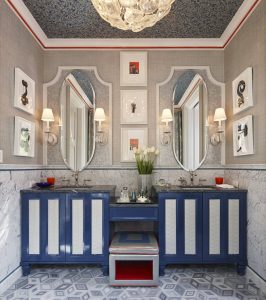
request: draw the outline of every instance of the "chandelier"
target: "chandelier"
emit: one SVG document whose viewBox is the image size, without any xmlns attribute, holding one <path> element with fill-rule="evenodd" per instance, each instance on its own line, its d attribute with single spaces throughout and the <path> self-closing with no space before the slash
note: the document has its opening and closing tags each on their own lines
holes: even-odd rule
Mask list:
<svg viewBox="0 0 266 300">
<path fill-rule="evenodd" d="M 122 30 L 131 30 L 134 32 L 138 32 L 142 30 L 147 27 L 151 27 L 155 24 L 170 12 L 171 6 L 174 0 L 91 0 L 92 3 L 100 16 L 112 26 L 118 28 Z"/>
</svg>

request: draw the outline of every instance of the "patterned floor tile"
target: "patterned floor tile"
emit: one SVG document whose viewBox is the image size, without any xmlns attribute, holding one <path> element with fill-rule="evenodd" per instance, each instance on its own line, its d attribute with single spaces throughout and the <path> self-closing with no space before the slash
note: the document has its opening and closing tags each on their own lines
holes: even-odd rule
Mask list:
<svg viewBox="0 0 266 300">
<path fill-rule="evenodd" d="M 18 280 L 7 290 L 0 297 L 1 300 L 18 300 L 22 299 L 39 300 L 89 300 L 93 299 L 106 300 L 180 300 L 219 300 L 223 299 L 228 300 L 266 300 L 266 296 L 261 294 L 260 289 L 252 282 L 248 281 L 246 277 L 237 275 L 235 269 L 223 266 L 219 267 L 209 266 L 202 267 L 194 266 L 172 266 L 166 269 L 165 276 L 160 277 L 159 283 L 158 287 L 113 287 L 109 286 L 109 278 L 103 275 L 100 268 L 92 266 L 73 266 L 69 267 L 65 266 L 42 266 L 44 267 L 32 268 L 31 274 L 27 277 L 23 277 Z"/>
</svg>

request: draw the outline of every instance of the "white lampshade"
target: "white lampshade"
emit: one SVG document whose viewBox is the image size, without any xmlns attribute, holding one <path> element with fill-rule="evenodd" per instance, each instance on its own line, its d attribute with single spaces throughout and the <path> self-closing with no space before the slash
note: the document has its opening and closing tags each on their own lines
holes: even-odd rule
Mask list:
<svg viewBox="0 0 266 300">
<path fill-rule="evenodd" d="M 44 121 L 48 122 L 52 122 L 54 121 L 54 117 L 52 109 L 48 108 L 44 108 L 43 111 L 41 120 Z"/>
<path fill-rule="evenodd" d="M 163 109 L 162 116 L 161 118 L 162 122 L 168 122 L 166 123 L 173 121 L 173 118 L 172 113 L 170 109 Z"/>
<path fill-rule="evenodd" d="M 225 112 L 226 111 L 222 108 L 217 108 L 215 111 L 214 117 L 214 121 L 223 121 L 227 119 Z"/>
<path fill-rule="evenodd" d="M 95 121 L 105 121 L 106 117 L 105 118 L 105 113 L 103 108 L 96 108 L 94 118 Z"/>
</svg>

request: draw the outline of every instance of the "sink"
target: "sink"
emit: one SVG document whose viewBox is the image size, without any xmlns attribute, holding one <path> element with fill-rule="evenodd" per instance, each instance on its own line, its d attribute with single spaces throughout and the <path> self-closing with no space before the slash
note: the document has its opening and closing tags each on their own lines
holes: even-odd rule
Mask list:
<svg viewBox="0 0 266 300">
<path fill-rule="evenodd" d="M 208 185 L 195 185 L 191 186 L 180 186 L 181 189 L 186 190 L 212 190 L 216 189 L 216 186 Z"/>
</svg>

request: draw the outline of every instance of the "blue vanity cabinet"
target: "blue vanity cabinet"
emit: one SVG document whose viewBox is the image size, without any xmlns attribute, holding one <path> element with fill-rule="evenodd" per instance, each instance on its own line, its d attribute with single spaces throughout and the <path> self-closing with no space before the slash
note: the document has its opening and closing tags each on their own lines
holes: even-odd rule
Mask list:
<svg viewBox="0 0 266 300">
<path fill-rule="evenodd" d="M 106 192 L 64 192 L 42 191 L 35 192 L 34 191 L 22 191 L 21 195 L 22 211 L 21 219 L 22 233 L 21 237 L 22 243 L 22 251 L 21 264 L 24 276 L 30 273 L 30 265 L 35 264 L 58 264 L 77 263 L 90 264 L 94 263 L 103 265 L 103 271 L 106 273 L 108 269 L 109 241 L 109 201 L 110 195 Z"/>
<path fill-rule="evenodd" d="M 159 236 L 160 258 L 160 268 L 162 273 L 165 265 L 173 263 L 197 263 L 202 261 L 202 193 L 187 192 L 181 193 L 162 192 L 158 194 L 159 206 Z"/>
<path fill-rule="evenodd" d="M 102 264 L 104 268 L 108 268 L 109 246 L 109 194 L 105 193 L 79 193 L 75 194 L 68 194 L 66 201 L 66 260 L 67 262 L 76 263 L 76 262 L 83 263 L 96 263 L 98 262 Z"/>
<path fill-rule="evenodd" d="M 203 263 L 233 263 L 237 264 L 239 273 L 243 273 L 247 262 L 247 239 L 246 235 L 247 229 L 246 230 L 247 222 L 247 207 L 246 192 L 208 192 L 203 194 Z"/>
<path fill-rule="evenodd" d="M 195 192 L 183 192 L 180 188 L 180 191 L 157 191 L 157 195 L 159 200 L 159 233 L 160 255 L 160 272 L 163 273 L 165 265 L 172 263 L 192 263 L 207 264 L 211 263 L 220 264 L 235 264 L 239 274 L 244 274 L 247 263 L 247 194 L 246 190 L 210 190 Z"/>
</svg>

